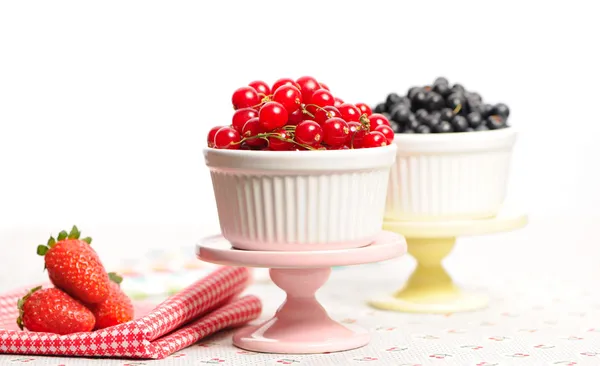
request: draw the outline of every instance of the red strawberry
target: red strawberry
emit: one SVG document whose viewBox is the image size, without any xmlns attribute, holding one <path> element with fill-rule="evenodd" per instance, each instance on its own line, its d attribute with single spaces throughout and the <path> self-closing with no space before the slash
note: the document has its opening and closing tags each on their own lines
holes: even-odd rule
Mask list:
<svg viewBox="0 0 600 366">
<path fill-rule="evenodd" d="M 62 291 L 56 288 L 41 289 L 41 286 L 33 289 L 24 297 L 18 301 L 19 315 L 17 322 L 20 329 L 27 328 L 29 331 L 54 333 L 62 335 L 80 332 L 89 332 L 94 328 L 95 322 L 95 318 L 91 311 L 81 303 Z"/>
<path fill-rule="evenodd" d="M 90 246 L 91 238 L 79 239 L 80 233 L 75 225 L 70 232 L 60 231 L 56 241 L 52 236 L 48 241 L 47 246 L 43 245 L 38 246 L 37 253 L 45 258 L 45 266 L 48 270 L 49 277 L 53 284 L 73 297 L 87 304 L 100 303 L 108 297 L 110 284 L 110 280 L 97 254 Z"/>
<path fill-rule="evenodd" d="M 134 317 L 134 310 L 132 302 L 129 298 L 121 289 L 119 285 L 122 281 L 122 278 L 114 273 L 109 273 L 109 276 L 112 281 L 110 285 L 110 293 L 107 299 L 100 303 L 89 305 L 88 306 L 96 318 L 96 322 L 95 329 L 101 329 L 131 321 Z"/>
</svg>

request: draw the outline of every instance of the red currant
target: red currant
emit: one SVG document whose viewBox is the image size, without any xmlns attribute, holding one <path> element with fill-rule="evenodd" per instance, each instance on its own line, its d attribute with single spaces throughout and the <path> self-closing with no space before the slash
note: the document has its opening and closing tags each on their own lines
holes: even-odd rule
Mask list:
<svg viewBox="0 0 600 366">
<path fill-rule="evenodd" d="M 391 127 L 389 120 L 384 116 L 382 114 L 374 113 L 375 114 L 371 114 L 368 118 L 370 123 L 370 131 L 374 131 L 378 126 L 382 125 L 386 125 Z"/>
<path fill-rule="evenodd" d="M 280 78 L 282 79 L 278 79 L 273 85 L 270 92 L 275 93 L 280 86 L 286 85 L 290 85 L 298 88 L 299 90 L 300 88 L 297 83 L 293 80 L 289 78 Z"/>
<path fill-rule="evenodd" d="M 280 103 L 276 102 L 268 102 L 262 106 L 259 112 L 259 120 L 262 127 L 265 131 L 270 131 L 282 127 L 287 123 L 288 119 L 288 114 L 285 108 Z"/>
<path fill-rule="evenodd" d="M 388 145 L 386 138 L 381 132 L 377 131 L 371 131 L 364 137 L 362 147 L 365 148 L 370 148 L 386 146 Z"/>
<path fill-rule="evenodd" d="M 242 133 L 242 129 L 247 121 L 252 118 L 258 117 L 258 113 L 255 109 L 251 108 L 242 108 L 235 111 L 232 118 L 232 127 L 240 133 Z"/>
<path fill-rule="evenodd" d="M 346 141 L 349 134 L 349 128 L 347 123 L 342 119 L 338 117 L 334 117 L 328 119 L 323 125 L 323 142 L 327 145 L 333 147 L 343 145 Z"/>
<path fill-rule="evenodd" d="M 364 114 L 366 114 L 368 118 L 368 116 L 372 115 L 372 111 L 370 107 L 367 104 L 363 103 L 356 103 L 355 106 L 361 111 L 361 115 Z"/>
<path fill-rule="evenodd" d="M 363 139 L 367 132 L 362 124 L 358 122 L 353 121 L 348 123 L 350 132 L 346 144 L 355 149 L 362 147 L 363 143 Z"/>
<path fill-rule="evenodd" d="M 255 147 L 266 147 L 267 143 L 268 143 L 265 139 L 261 138 L 249 138 L 264 132 L 263 131 L 258 117 L 254 117 L 246 122 L 242 129 L 242 137 L 248 139 L 245 141 L 248 146 Z"/>
<path fill-rule="evenodd" d="M 376 131 L 382 133 L 385 137 L 388 144 L 391 144 L 394 138 L 394 132 L 390 126 L 383 125 L 379 125 L 375 130 Z"/>
<path fill-rule="evenodd" d="M 358 122 L 360 119 L 361 114 L 359 109 L 355 106 L 349 103 L 344 103 L 337 107 L 341 114 L 341 118 L 348 122 L 354 121 Z"/>
<path fill-rule="evenodd" d="M 273 95 L 273 101 L 277 102 L 284 106 L 288 113 L 292 113 L 299 109 L 301 105 L 302 101 L 302 96 L 300 90 L 294 86 L 290 85 L 283 85 L 278 88 Z"/>
<path fill-rule="evenodd" d="M 286 151 L 294 149 L 297 146 L 292 142 L 290 142 L 291 138 L 290 133 L 283 129 L 278 129 L 272 133 L 275 134 L 279 137 L 271 136 L 269 138 L 269 149 L 276 151 Z"/>
<path fill-rule="evenodd" d="M 220 129 L 224 126 L 214 126 L 209 132 L 207 138 L 207 143 L 208 147 L 214 147 L 215 143 L 215 136 L 219 129 Z"/>
<path fill-rule="evenodd" d="M 255 89 L 259 96 L 261 100 L 266 96 L 270 95 L 271 91 L 268 84 L 267 83 L 263 81 L 257 80 L 258 81 L 253 81 L 248 85 L 251 87 Z"/>
<path fill-rule="evenodd" d="M 333 106 L 334 104 L 334 98 L 332 94 L 328 91 L 324 89 L 319 89 L 315 91 L 311 97 L 310 101 L 304 101 L 311 104 L 307 106 L 307 110 L 314 115 L 318 109 L 316 106 L 320 107 Z"/>
<path fill-rule="evenodd" d="M 320 82 L 319 84 L 321 88 L 326 90 L 330 91 L 330 88 L 324 83 Z"/>
<path fill-rule="evenodd" d="M 324 89 L 317 89 L 313 94 L 311 98 L 309 103 L 312 104 L 322 107 L 329 106 L 333 106 L 334 104 L 334 98 L 332 94 L 328 90 Z"/>
<path fill-rule="evenodd" d="M 310 101 L 313 93 L 317 90 L 321 88 L 319 84 L 315 78 L 310 76 L 304 76 L 297 79 L 296 82 L 300 87 L 301 93 L 302 93 L 302 97 L 304 101 Z"/>
<path fill-rule="evenodd" d="M 305 120 L 305 115 L 302 110 L 303 109 L 298 109 L 292 113 L 289 114 L 287 124 L 290 125 L 297 125 L 304 120 Z"/>
<path fill-rule="evenodd" d="M 214 140 L 215 145 L 214 147 L 218 149 L 229 149 L 236 150 L 240 148 L 240 144 L 241 138 L 240 134 L 234 129 L 228 126 L 225 126 L 218 130 L 215 135 Z"/>
<path fill-rule="evenodd" d="M 335 97 L 334 100 L 334 106 L 337 107 L 342 106 L 340 105 L 344 104 L 344 101 L 343 100 L 337 97 Z"/>
<path fill-rule="evenodd" d="M 321 126 L 317 122 L 309 120 L 305 120 L 299 124 L 296 128 L 295 133 L 295 138 L 298 142 L 306 145 L 313 146 L 319 145 L 322 139 L 323 135 L 323 130 Z"/>
<path fill-rule="evenodd" d="M 260 103 L 260 99 L 255 89 L 249 86 L 239 87 L 233 94 L 232 97 L 232 103 L 235 109 L 250 107 L 254 107 Z"/>
<path fill-rule="evenodd" d="M 315 121 L 322 125 L 327 119 L 335 117 L 341 117 L 341 113 L 340 112 L 336 107 L 331 106 L 327 106 L 322 108 L 317 109 L 314 113 L 314 121 Z"/>
</svg>

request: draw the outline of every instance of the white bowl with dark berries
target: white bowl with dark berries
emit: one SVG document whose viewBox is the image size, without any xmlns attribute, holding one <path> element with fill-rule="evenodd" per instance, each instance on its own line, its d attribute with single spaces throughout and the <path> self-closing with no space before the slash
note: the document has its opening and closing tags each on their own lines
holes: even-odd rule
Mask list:
<svg viewBox="0 0 600 366">
<path fill-rule="evenodd" d="M 310 77 L 302 77 L 296 80 L 280 79 L 271 86 L 261 81 L 251 82 L 248 87 L 241 87 L 233 93 L 232 102 L 235 110 L 230 125 L 218 126 L 210 130 L 204 151 L 205 161 L 210 170 L 222 234 L 236 249 L 251 250 L 302 251 L 344 249 L 369 245 L 381 230 L 383 220 L 389 174 L 396 158 L 397 147 L 393 142 L 395 136 L 389 125 L 369 117 L 371 109 L 363 103 L 349 104 L 334 97 L 325 85 Z"/>
<path fill-rule="evenodd" d="M 437 78 L 432 85 L 410 88 L 404 97 L 392 92 L 387 96 L 386 101 L 377 105 L 373 110 L 388 119 L 395 134 L 394 143 L 398 146 L 396 162 L 391 170 L 386 203 L 385 220 L 432 220 L 480 219 L 496 216 L 505 201 L 513 149 L 517 138 L 517 131 L 508 124 L 509 108 L 501 103 L 493 105 L 484 103 L 480 95 L 466 90 L 459 84 L 450 85 L 446 78 Z"/>
</svg>

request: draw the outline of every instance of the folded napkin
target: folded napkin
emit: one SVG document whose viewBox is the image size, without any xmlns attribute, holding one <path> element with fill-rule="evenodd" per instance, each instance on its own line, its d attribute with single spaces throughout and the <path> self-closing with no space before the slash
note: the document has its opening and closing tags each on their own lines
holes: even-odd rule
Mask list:
<svg viewBox="0 0 600 366">
<path fill-rule="evenodd" d="M 0 354 L 50 355 L 97 357 L 120 357 L 144 359 L 161 359 L 204 338 L 224 328 L 239 326 L 258 317 L 261 311 L 261 301 L 254 296 L 236 297 L 245 289 L 250 279 L 250 271 L 246 268 L 222 267 L 150 310 L 146 304 L 136 303 L 136 320 L 108 328 L 92 332 L 63 335 L 22 331 L 15 325 L 18 315 L 17 300 L 25 295 L 29 289 L 22 289 L 0 296 Z"/>
</svg>

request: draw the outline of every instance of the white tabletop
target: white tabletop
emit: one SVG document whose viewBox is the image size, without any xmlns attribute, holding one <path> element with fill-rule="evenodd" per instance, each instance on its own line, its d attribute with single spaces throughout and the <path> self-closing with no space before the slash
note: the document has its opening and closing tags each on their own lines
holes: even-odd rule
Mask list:
<svg viewBox="0 0 600 366">
<path fill-rule="evenodd" d="M 161 361 L 143 362 L 148 365 L 212 364 L 227 365 L 362 365 L 498 365 L 600 365 L 600 293 L 596 290 L 600 272 L 598 261 L 600 250 L 594 237 L 596 220 L 568 221 L 530 218 L 530 225 L 516 232 L 459 239 L 455 250 L 444 263 L 461 286 L 487 292 L 491 297 L 490 307 L 479 312 L 445 315 L 407 314 L 374 310 L 365 303 L 367 299 L 378 294 L 392 292 L 400 286 L 413 268 L 414 260 L 407 256 L 381 263 L 335 268 L 329 282 L 317 293 L 321 302 L 336 320 L 359 324 L 373 332 L 372 342 L 364 348 L 346 352 L 324 355 L 275 355 L 244 352 L 231 346 L 230 333 L 223 333 Z M 260 296 L 264 303 L 263 319 L 268 318 L 283 301 L 284 293 L 269 282 L 259 281 L 246 291 Z M 34 365 L 121 365 L 128 363 L 121 360 L 97 360 L 33 357 Z M 0 290 L 12 289 L 13 279 L 1 276 Z M 28 358 L 16 356 L 0 356 L 0 365 L 8 361 Z M 15 264 L 12 269 L 19 273 L 31 272 Z M 189 245 L 192 257 L 195 240 L 191 240 Z M 9 265 L 0 258 L 2 266 Z"/>
</svg>

